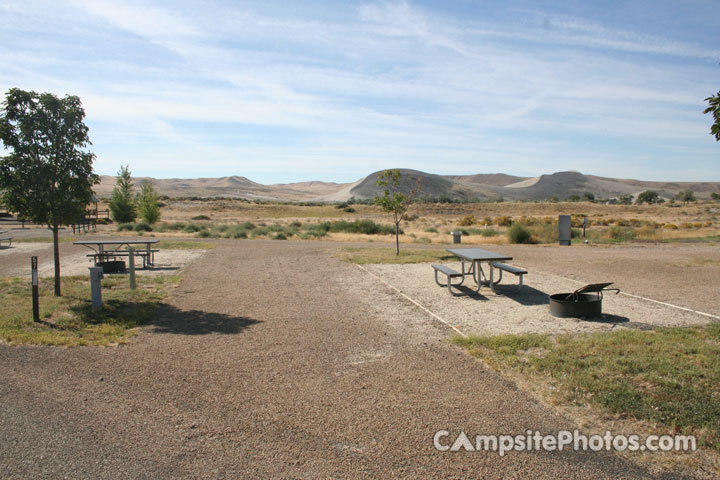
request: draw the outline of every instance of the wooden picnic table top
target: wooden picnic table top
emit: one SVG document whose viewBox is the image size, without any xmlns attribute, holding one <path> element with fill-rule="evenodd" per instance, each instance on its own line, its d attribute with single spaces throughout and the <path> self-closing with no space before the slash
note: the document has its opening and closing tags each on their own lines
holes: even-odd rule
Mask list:
<svg viewBox="0 0 720 480">
<path fill-rule="evenodd" d="M 455 248 L 451 249 L 447 249 L 446 251 L 465 260 L 476 261 L 508 261 L 514 259 L 510 256 L 501 254 L 478 248 Z"/>
</svg>

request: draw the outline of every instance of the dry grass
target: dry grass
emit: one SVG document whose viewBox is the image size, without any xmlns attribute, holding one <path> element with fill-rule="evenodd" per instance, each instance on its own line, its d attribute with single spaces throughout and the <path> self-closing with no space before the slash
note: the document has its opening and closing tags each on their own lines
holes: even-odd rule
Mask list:
<svg viewBox="0 0 720 480">
<path fill-rule="evenodd" d="M 92 345 L 104 345 L 122 343 L 134 334 L 132 328 L 150 321 L 170 290 L 178 283 L 180 276 L 141 276 L 137 278 L 137 289 L 130 290 L 127 279 L 122 276 L 108 276 L 102 282 L 103 309 L 99 310 L 91 309 L 89 279 L 85 277 L 62 277 L 63 297 L 54 297 L 52 282 L 40 281 L 39 311 L 41 322 L 33 322 L 31 293 L 27 280 L 18 278 L 0 278 L 0 294 L 3 299 L 3 314 L 0 318 L 0 341 L 12 344 L 36 344 L 69 346 Z"/>
<path fill-rule="evenodd" d="M 560 213 L 573 215 L 573 225 L 577 229 L 586 215 L 592 224 L 587 230 L 587 237 L 592 244 L 623 241 L 663 242 L 690 239 L 709 239 L 720 234 L 720 204 L 708 202 L 673 207 L 666 205 L 605 205 L 585 202 L 533 203 L 505 202 L 483 204 L 416 204 L 411 207 L 408 220 L 402 222 L 401 226 L 405 233 L 401 238 L 402 243 L 446 245 L 451 243 L 450 231 L 465 229 L 470 234 L 463 236 L 462 244 L 503 244 L 508 242 L 506 234 L 509 221 L 524 223 L 533 231 L 532 240 L 537 243 L 554 243 L 557 239 L 557 217 Z M 331 205 L 310 206 L 278 204 L 257 204 L 240 200 L 178 201 L 169 200 L 162 210 L 162 223 L 191 222 L 208 226 L 231 225 L 249 221 L 259 224 L 288 226 L 295 221 L 304 224 L 327 221 L 367 219 L 383 224 L 391 224 L 389 216 L 373 205 L 351 205 L 355 212 L 350 213 Z M 307 239 L 360 242 L 392 241 L 388 236 L 330 232 L 324 237 Z M 164 231 L 161 235 L 180 238 L 194 236 L 182 231 Z M 116 233 L 117 225 L 99 226 L 101 233 Z M 497 230 L 497 235 L 483 236 L 481 232 L 486 228 Z M 618 237 L 617 229 L 626 229 L 630 234 Z M 197 216 L 207 216 L 210 220 L 192 221 Z M 133 236 L 139 235 L 135 232 L 121 233 Z"/>
</svg>

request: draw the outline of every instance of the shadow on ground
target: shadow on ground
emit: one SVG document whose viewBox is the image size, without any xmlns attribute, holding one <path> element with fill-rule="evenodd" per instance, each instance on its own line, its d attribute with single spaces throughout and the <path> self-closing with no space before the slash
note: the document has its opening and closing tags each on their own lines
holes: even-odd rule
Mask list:
<svg viewBox="0 0 720 480">
<path fill-rule="evenodd" d="M 549 297 L 547 293 L 527 285 L 523 285 L 519 292 L 517 285 L 496 285 L 496 291 L 514 301 L 526 306 L 541 305 L 549 305 Z"/>
<path fill-rule="evenodd" d="M 151 328 L 153 333 L 192 335 L 221 334 L 238 334 L 250 326 L 262 322 L 246 317 L 193 310 L 185 311 L 166 304 L 160 307 L 154 319 L 145 324 Z"/>
</svg>

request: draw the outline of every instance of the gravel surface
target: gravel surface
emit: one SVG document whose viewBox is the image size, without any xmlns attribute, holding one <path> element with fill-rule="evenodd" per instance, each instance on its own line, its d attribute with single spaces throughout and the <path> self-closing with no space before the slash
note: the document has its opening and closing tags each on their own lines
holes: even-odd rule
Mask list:
<svg viewBox="0 0 720 480">
<path fill-rule="evenodd" d="M 488 287 L 483 287 L 476 294 L 474 281 L 468 276 L 459 288 L 452 289 L 461 295 L 450 295 L 446 287 L 439 287 L 434 280 L 434 271 L 429 263 L 401 265 L 369 265 L 365 268 L 465 334 L 489 335 L 539 333 L 559 334 L 570 333 L 588 333 L 629 328 L 646 329 L 661 326 L 694 326 L 708 324 L 714 318 L 670 306 L 622 294 L 605 293 L 602 303 L 602 317 L 595 319 L 557 318 L 551 315 L 549 309 L 548 295 L 572 292 L 583 286 L 581 282 L 531 270 L 525 277 L 523 286 L 518 292 L 516 275 L 504 274 L 495 292 Z M 447 264 L 459 272 L 461 267 L 459 262 Z M 445 275 L 439 275 L 439 281 L 444 284 L 446 279 Z M 453 283 L 460 281 L 454 278 Z"/>
<path fill-rule="evenodd" d="M 333 246 L 326 243 L 263 241 L 222 242 L 195 262 L 157 319 L 126 345 L 110 348 L 0 347 L 0 470 L 5 478 L 553 478 L 656 478 L 630 462 L 606 452 L 512 452 L 504 457 L 484 452 L 436 452 L 432 435 L 439 430 L 476 434 L 523 434 L 529 429 L 548 433 L 574 428 L 574 424 L 540 404 L 507 380 L 446 341 L 450 330 L 367 273 L 332 256 Z"/>
</svg>

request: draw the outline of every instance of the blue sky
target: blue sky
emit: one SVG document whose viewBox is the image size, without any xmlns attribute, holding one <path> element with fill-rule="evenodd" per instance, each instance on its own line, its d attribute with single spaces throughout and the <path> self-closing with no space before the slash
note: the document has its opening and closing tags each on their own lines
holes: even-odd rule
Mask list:
<svg viewBox="0 0 720 480">
<path fill-rule="evenodd" d="M 265 184 L 310 180 L 351 182 L 379 169 L 404 167 L 442 174 L 504 173 L 526 176 L 569 170 L 604 176 L 653 180 L 720 180 L 720 146 L 709 133 L 711 116 L 702 114 L 704 99 L 720 90 L 720 18 L 717 0 L 649 1 L 366 1 L 141 1 L 79 0 L 68 1 L 0 0 L 0 91 L 13 87 L 80 96 L 85 107 L 98 174 L 114 174 L 127 163 L 135 176 L 195 178 L 241 175 Z"/>
</svg>

